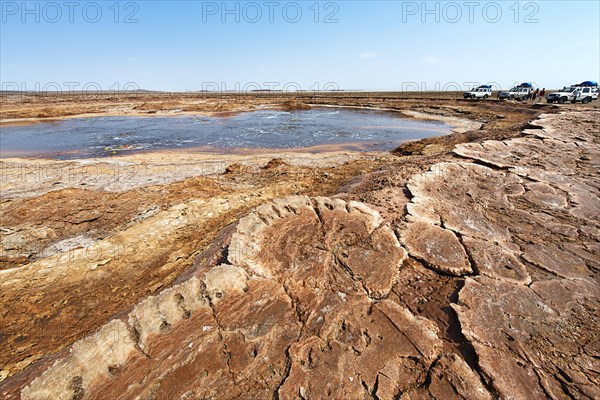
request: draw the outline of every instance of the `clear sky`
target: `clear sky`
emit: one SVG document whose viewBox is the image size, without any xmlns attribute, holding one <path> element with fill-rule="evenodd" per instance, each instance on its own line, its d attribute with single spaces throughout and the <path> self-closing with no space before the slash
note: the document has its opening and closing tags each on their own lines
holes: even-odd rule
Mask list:
<svg viewBox="0 0 600 400">
<path fill-rule="evenodd" d="M 473 83 L 493 83 L 505 87 L 517 82 L 530 81 L 549 88 L 600 78 L 600 1 L 458 1 L 454 2 L 390 1 L 258 1 L 254 2 L 150 1 L 54 1 L 23 2 L 1 0 L 0 70 L 3 89 L 12 89 L 15 83 L 32 90 L 57 83 L 61 91 L 95 84 L 105 90 L 123 87 L 128 81 L 143 89 L 182 91 L 220 88 L 227 90 L 254 88 L 253 82 L 276 89 L 337 87 L 341 89 L 402 90 L 452 88 L 458 84 L 461 89 Z"/>
</svg>

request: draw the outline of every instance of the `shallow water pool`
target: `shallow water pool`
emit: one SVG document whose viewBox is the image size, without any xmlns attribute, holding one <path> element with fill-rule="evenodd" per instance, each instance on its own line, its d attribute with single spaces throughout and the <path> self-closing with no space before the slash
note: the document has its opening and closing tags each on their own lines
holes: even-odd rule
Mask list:
<svg viewBox="0 0 600 400">
<path fill-rule="evenodd" d="M 391 150 L 405 141 L 448 134 L 452 127 L 438 122 L 425 122 L 403 118 L 397 113 L 369 110 L 317 108 L 310 110 L 289 112 L 269 110 L 242 113 L 227 117 L 184 116 L 114 117 L 78 118 L 24 125 L 5 126 L 0 129 L 0 157 L 26 156 L 64 159 L 100 157 L 144 151 L 171 149 L 199 148 L 205 151 L 233 152 L 245 149 L 307 149 L 317 151 L 346 149 L 359 150 Z"/>
</svg>

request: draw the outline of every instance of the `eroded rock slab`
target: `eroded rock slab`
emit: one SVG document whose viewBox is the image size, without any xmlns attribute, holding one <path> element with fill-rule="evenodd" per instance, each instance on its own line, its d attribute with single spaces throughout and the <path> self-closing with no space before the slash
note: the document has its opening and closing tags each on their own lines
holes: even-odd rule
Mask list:
<svg viewBox="0 0 600 400">
<path fill-rule="evenodd" d="M 453 306 L 459 317 L 464 335 L 474 344 L 482 371 L 498 393 L 507 398 L 545 399 L 549 396 L 561 398 L 568 394 L 574 397 L 597 398 L 600 394 L 597 383 L 600 376 L 598 372 L 597 317 L 600 308 L 597 296 L 600 288 L 596 282 L 561 280 L 535 282 L 531 287 L 484 278 L 469 279 L 460 294 L 459 304 Z M 573 292 L 567 293 L 570 288 Z"/>
<path fill-rule="evenodd" d="M 390 399 L 412 387 L 424 385 L 423 371 L 429 367 L 441 350 L 441 342 L 437 336 L 436 325 L 425 319 L 416 317 L 407 310 L 388 300 L 374 305 L 363 302 L 353 304 L 343 313 L 336 313 L 327 319 L 319 336 L 312 336 L 295 344 L 290 348 L 291 370 L 279 393 L 282 398 L 363 398 L 373 391 L 381 398 Z"/>
<path fill-rule="evenodd" d="M 493 398 L 487 388 L 482 384 L 479 376 L 466 364 L 464 360 L 455 354 L 445 354 L 435 363 L 430 372 L 430 378 L 431 383 L 425 388 L 411 389 L 404 394 L 403 399 L 450 399 L 454 398 L 480 400 L 490 400 Z"/>
<path fill-rule="evenodd" d="M 281 398 L 364 398 L 374 393 L 382 399 L 393 398 L 404 392 L 427 385 L 427 372 L 441 356 L 443 345 L 436 323 L 418 316 L 393 300 L 386 299 L 407 256 L 393 232 L 376 211 L 364 204 L 327 198 L 292 197 L 273 201 L 257 209 L 241 220 L 231 239 L 228 252 L 228 263 L 197 271 L 187 280 L 141 302 L 124 316 L 107 324 L 95 334 L 77 343 L 44 370 L 21 378 L 22 387 L 6 385 L 1 393 L 10 396 L 20 392 L 23 399 L 120 398 L 266 398 L 275 394 Z"/>
<path fill-rule="evenodd" d="M 409 225 L 400 233 L 409 253 L 423 258 L 424 249 L 441 248 L 448 239 L 448 231 L 455 232 L 468 255 L 476 278 L 467 278 L 464 288 L 460 290 L 458 304 L 451 304 L 459 318 L 462 333 L 477 354 L 477 363 L 489 389 L 499 398 L 530 399 L 561 398 L 598 398 L 600 381 L 598 357 L 598 319 L 600 308 L 598 278 L 598 243 L 599 176 L 592 158 L 598 156 L 598 135 L 593 133 L 598 111 L 546 116 L 538 123 L 543 129 L 526 129 L 524 138 L 458 145 L 455 152 L 480 164 L 460 162 L 436 164 L 426 173 L 413 177 L 408 186 L 413 196 L 407 206 Z M 416 391 L 421 398 L 435 398 L 432 384 Z M 413 229 L 427 224 L 437 227 L 426 237 L 421 237 L 426 229 Z"/>
<path fill-rule="evenodd" d="M 283 377 L 286 360 L 285 349 L 299 335 L 300 327 L 290 299 L 281 284 L 258 277 L 248 278 L 242 268 L 229 265 L 219 265 L 140 303 L 129 314 L 126 320 L 116 320 L 104 326 L 98 333 L 75 344 L 66 355 L 35 379 L 20 392 L 23 399 L 154 398 L 197 398 L 216 397 L 235 398 L 242 396 L 261 398 L 271 395 Z M 12 392 L 3 392 L 10 398 Z"/>
<path fill-rule="evenodd" d="M 401 237 L 402 241 L 406 246 L 412 256 L 422 260 L 434 269 L 440 272 L 459 276 L 465 274 L 473 273 L 471 266 L 464 248 L 454 232 L 426 222 L 414 222 L 409 224 L 406 228 L 402 230 Z"/>
<path fill-rule="evenodd" d="M 598 112 L 594 110 L 585 110 L 544 116 L 534 123 L 542 128 L 526 130 L 526 137 L 502 141 L 486 141 L 482 143 L 470 143 L 458 145 L 454 151 L 455 153 L 496 167 L 509 169 L 516 174 L 529 180 L 527 198 L 532 202 L 544 208 L 567 208 L 572 216 L 598 227 L 598 209 L 600 209 L 598 163 L 600 159 L 600 150 L 598 135 Z"/>
<path fill-rule="evenodd" d="M 472 238 L 464 237 L 463 242 L 467 251 L 477 268 L 479 274 L 498 279 L 527 285 L 531 283 L 531 278 L 525 266 L 514 253 L 518 252 L 508 250 L 499 244 Z M 503 245 L 509 248 L 509 243 Z M 513 250 L 515 249 L 513 244 Z"/>
<path fill-rule="evenodd" d="M 510 202 L 509 197 L 523 192 L 520 178 L 511 174 L 496 171 L 483 166 L 467 163 L 442 163 L 433 165 L 430 171 L 412 178 L 407 186 L 414 196 L 410 203 L 415 204 L 408 210 L 415 219 L 421 219 L 436 223 L 438 219 L 443 227 L 458 233 L 485 240 L 507 240 L 509 236 L 508 226 L 497 220 L 490 214 L 490 210 L 499 210 L 503 212 L 514 209 L 514 205 Z"/>
<path fill-rule="evenodd" d="M 591 277 L 590 268 L 595 268 L 594 262 L 578 255 L 576 251 L 585 252 L 585 246 L 577 239 L 578 229 L 573 220 L 573 212 L 579 206 L 568 202 L 562 191 L 542 182 L 526 183 L 515 173 L 467 163 L 443 163 L 434 165 L 429 172 L 413 177 L 408 186 L 414 196 L 408 206 L 408 227 L 402 231 L 401 236 L 410 253 L 436 268 L 430 253 L 446 246 L 449 254 L 462 259 L 465 245 L 477 272 L 494 278 L 529 283 L 530 277 L 523 260 L 543 270 L 562 277 L 581 278 Z M 598 222 L 593 219 L 577 221 L 582 226 L 591 229 Z M 471 268 L 458 268 L 454 273 L 469 273 Z M 463 239 L 459 244 L 457 239 L 449 242 L 455 233 Z M 590 185 L 586 185 L 588 191 L 596 190 Z"/>
<path fill-rule="evenodd" d="M 233 263 L 237 262 L 258 275 L 283 280 L 292 289 L 304 285 L 347 293 L 359 286 L 372 298 L 383 298 L 390 290 L 400 267 L 407 254 L 398 242 L 391 228 L 382 224 L 382 219 L 376 211 L 358 202 L 346 202 L 339 199 L 317 198 L 312 201 L 306 197 L 296 197 L 281 201 L 277 201 L 261 207 L 240 221 L 238 232 L 233 235 L 228 260 Z"/>
</svg>

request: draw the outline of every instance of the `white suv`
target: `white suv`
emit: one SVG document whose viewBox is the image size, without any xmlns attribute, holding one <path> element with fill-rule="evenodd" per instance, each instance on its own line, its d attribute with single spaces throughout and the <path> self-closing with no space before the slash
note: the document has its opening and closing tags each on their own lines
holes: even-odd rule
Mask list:
<svg viewBox="0 0 600 400">
<path fill-rule="evenodd" d="M 466 92 L 465 91 L 463 95 L 465 99 L 479 99 L 481 98 L 486 99 L 491 96 L 492 92 L 492 90 L 491 85 L 482 85 L 472 89 L 471 91 Z"/>
<path fill-rule="evenodd" d="M 556 102 L 562 104 L 568 101 L 572 103 L 581 102 L 585 104 L 597 99 L 599 94 L 599 87 L 595 82 L 587 81 L 577 85 L 573 85 L 569 87 L 565 87 L 558 92 L 549 93 L 546 98 L 548 103 L 552 103 Z"/>
<path fill-rule="evenodd" d="M 589 103 L 594 100 L 598 99 L 599 91 L 598 85 L 594 87 L 588 86 L 576 86 L 576 91 L 575 89 L 574 98 L 570 101 L 573 103 L 580 101 L 585 104 Z"/>
<path fill-rule="evenodd" d="M 532 97 L 533 86 L 524 86 L 527 84 L 522 84 L 512 88 L 506 91 L 501 91 L 498 98 L 501 100 L 507 99 L 510 100 L 528 100 Z"/>
</svg>

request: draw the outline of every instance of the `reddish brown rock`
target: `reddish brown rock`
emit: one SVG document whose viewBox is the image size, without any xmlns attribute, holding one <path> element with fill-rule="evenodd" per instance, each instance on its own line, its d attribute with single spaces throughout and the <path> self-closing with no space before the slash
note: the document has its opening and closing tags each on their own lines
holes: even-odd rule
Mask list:
<svg viewBox="0 0 600 400">
<path fill-rule="evenodd" d="M 456 398 L 460 399 L 489 400 L 493 398 L 487 388 L 482 384 L 479 376 L 467 365 L 463 359 L 452 353 L 445 354 L 438 359 L 431 368 L 429 378 L 431 382 L 427 387 L 408 390 L 401 398 L 404 399 L 451 399 Z"/>
<path fill-rule="evenodd" d="M 527 285 L 531 283 L 531 278 L 526 268 L 518 258 L 513 251 L 508 250 L 501 245 L 468 237 L 464 237 L 463 242 L 468 253 L 476 266 L 478 273 L 489 277 Z"/>
<path fill-rule="evenodd" d="M 500 221 L 496 220 L 490 212 L 497 210 L 510 210 L 515 207 L 508 198 L 522 192 L 521 180 L 514 175 L 495 171 L 479 165 L 466 163 L 440 163 L 431 167 L 430 171 L 412 178 L 408 185 L 413 197 L 408 208 L 413 220 L 423 220 L 436 224 L 441 223 L 443 227 L 458 233 L 485 240 L 498 240 L 509 241 L 508 227 Z"/>
<path fill-rule="evenodd" d="M 228 393 L 227 398 L 235 398 L 242 395 L 256 398 L 271 394 L 281 380 L 285 365 L 285 348 L 298 336 L 300 327 L 295 317 L 291 302 L 280 284 L 260 278 L 248 280 L 244 272 L 237 267 L 222 265 L 210 269 L 202 282 L 195 277 L 139 304 L 129 314 L 127 321 L 116 320 L 106 325 L 96 334 L 74 345 L 67 355 L 34 380 L 21 392 L 24 399 L 71 398 L 134 398 L 138 396 L 157 398 L 177 398 L 184 396 L 203 398 Z M 270 362 L 264 362 L 266 356 Z"/>
<path fill-rule="evenodd" d="M 435 325 L 424 319 L 415 317 L 407 310 L 390 301 L 385 301 L 374 305 L 366 303 L 350 304 L 351 308 L 340 315 L 327 320 L 318 337 L 313 336 L 292 346 L 290 352 L 292 363 L 290 374 L 280 390 L 280 397 L 285 398 L 364 398 L 372 392 L 382 399 L 390 399 L 412 387 L 424 384 L 423 371 L 429 367 L 441 350 L 441 342 L 437 337 Z"/>
<path fill-rule="evenodd" d="M 141 302 L 123 318 L 109 323 L 96 334 L 74 345 L 69 352 L 39 376 L 32 376 L 21 392 L 24 399 L 59 398 L 109 396 L 113 398 L 149 397 L 154 398 L 202 398 L 216 396 L 223 398 L 265 398 L 276 394 L 282 397 L 364 397 L 374 393 L 383 398 L 393 398 L 404 391 L 426 384 L 426 372 L 440 355 L 442 344 L 436 324 L 390 300 L 374 301 L 388 296 L 406 254 L 389 226 L 384 225 L 378 213 L 364 204 L 326 198 L 293 197 L 266 204 L 241 220 L 231 239 L 228 258 L 233 265 L 221 265 L 198 271 L 187 280 Z"/>
<path fill-rule="evenodd" d="M 453 232 L 432 224 L 421 222 L 408 223 L 406 228 L 402 230 L 401 237 L 403 243 L 407 248 L 410 254 L 414 257 L 424 261 L 430 267 L 440 272 L 459 276 L 473 272 L 464 248 L 461 243 Z"/>
<path fill-rule="evenodd" d="M 459 304 L 453 306 L 458 314 L 464 335 L 473 343 L 483 372 L 490 383 L 503 398 L 544 399 L 551 393 L 557 397 L 564 397 L 565 393 L 581 396 L 597 397 L 599 393 L 596 383 L 599 377 L 597 369 L 598 363 L 594 355 L 597 351 L 597 333 L 594 327 L 597 321 L 593 315 L 600 311 L 597 298 L 600 289 L 597 282 L 561 280 L 537 282 L 530 287 L 481 278 L 468 279 L 464 288 L 460 293 Z M 565 375 L 565 370 L 572 370 L 573 378 Z"/>
<path fill-rule="evenodd" d="M 552 187 L 544 183 L 537 182 L 526 185 L 527 193 L 522 197 L 544 208 L 548 207 L 559 208 L 565 208 L 569 205 L 565 195 Z"/>
<path fill-rule="evenodd" d="M 262 168 L 265 169 L 273 169 L 284 166 L 289 165 L 281 158 L 273 158 Z"/>
<path fill-rule="evenodd" d="M 326 285 L 325 289 L 333 289 L 343 292 L 351 292 L 359 285 L 373 298 L 383 298 L 391 289 L 399 268 L 406 255 L 389 226 L 382 226 L 382 219 L 376 211 L 360 203 L 326 198 L 314 198 L 314 207 L 309 198 L 295 197 L 266 205 L 241 220 L 237 232 L 233 235 L 229 257 L 230 262 L 238 262 L 253 272 L 261 276 L 277 278 L 294 285 Z M 312 276 L 332 277 L 322 283 Z"/>
<path fill-rule="evenodd" d="M 547 243 L 543 244 L 523 245 L 524 251 L 523 258 L 541 268 L 561 277 L 572 278 L 582 278 L 590 276 L 590 272 L 586 265 L 586 260 L 560 249 L 557 245 Z"/>
</svg>

